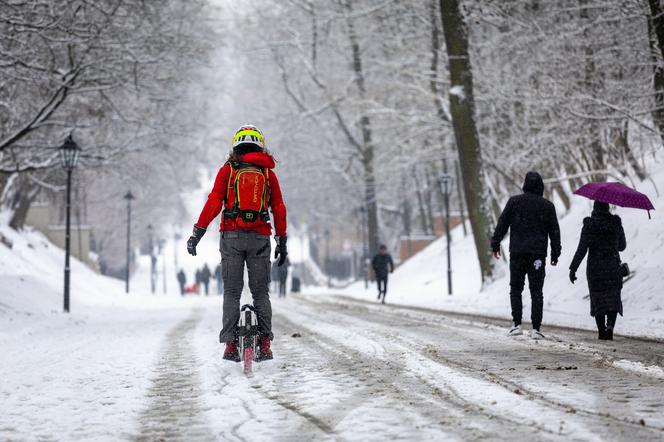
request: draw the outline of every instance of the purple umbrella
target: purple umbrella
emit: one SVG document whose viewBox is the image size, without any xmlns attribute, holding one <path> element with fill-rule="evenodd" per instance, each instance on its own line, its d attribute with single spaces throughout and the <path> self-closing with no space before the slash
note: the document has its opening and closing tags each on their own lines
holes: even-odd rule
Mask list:
<svg viewBox="0 0 664 442">
<path fill-rule="evenodd" d="M 610 204 L 622 207 L 642 209 L 647 211 L 650 219 L 650 210 L 654 210 L 654 206 L 646 195 L 624 185 L 620 183 L 614 182 L 609 183 L 605 182 L 597 182 L 584 185 L 575 191 L 574 194 L 580 195 L 596 201 L 604 202 Z"/>
</svg>

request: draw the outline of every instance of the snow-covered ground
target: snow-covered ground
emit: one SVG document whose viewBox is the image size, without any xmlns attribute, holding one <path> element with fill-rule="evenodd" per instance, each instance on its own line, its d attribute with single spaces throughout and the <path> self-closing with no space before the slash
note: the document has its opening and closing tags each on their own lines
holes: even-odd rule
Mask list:
<svg viewBox="0 0 664 442">
<path fill-rule="evenodd" d="M 557 331 L 545 342 L 504 338 L 503 329 L 483 320 L 383 306 L 319 295 L 274 300 L 275 360 L 256 365 L 254 377 L 244 376 L 239 365 L 222 360 L 217 338 L 221 320 L 221 296 L 181 297 L 175 293 L 149 295 L 148 259 L 141 258 L 128 296 L 122 282 L 97 275 L 78 262 L 73 262 L 71 314 L 62 314 L 62 253 L 36 232 L 17 233 L 3 227 L 2 233 L 14 242 L 13 250 L 0 245 L 0 346 L 5 357 L 0 365 L 0 440 L 231 440 L 235 441 L 294 440 L 556 440 L 661 440 L 664 421 L 662 410 L 662 344 L 620 338 L 612 343 L 597 342 L 592 333 Z M 182 249 L 178 258 L 184 267 L 191 270 L 217 258 L 213 238 L 205 238 L 198 257 L 188 258 Z"/>
<path fill-rule="evenodd" d="M 390 303 L 477 314 L 511 319 L 509 296 L 509 275 L 507 262 L 501 261 L 497 266 L 497 279 L 481 291 L 480 276 L 476 252 L 472 236 L 464 237 L 460 227 L 453 231 L 452 259 L 453 269 L 453 296 L 447 295 L 447 273 L 446 240 L 441 238 L 399 267 L 390 276 L 386 301 Z M 664 229 L 659 211 L 651 212 L 652 220 L 648 219 L 646 212 L 633 209 L 616 208 L 614 212 L 622 218 L 627 240 L 627 250 L 620 255 L 636 275 L 625 284 L 623 291 L 624 317 L 619 317 L 616 332 L 620 334 L 664 338 L 664 280 L 661 276 L 664 272 Z M 594 319 L 589 316 L 588 290 L 585 278 L 585 260 L 578 272 L 578 281 L 572 286 L 568 278 L 570 264 L 578 243 L 583 218 L 590 215 L 593 202 L 575 195 L 570 213 L 559 212 L 562 241 L 562 255 L 557 266 L 553 267 L 547 262 L 544 292 L 544 326 L 551 324 L 591 329 L 595 327 Z M 342 294 L 366 300 L 376 300 L 375 284 L 365 291 L 363 280 L 344 289 L 311 289 L 316 292 Z M 658 197 L 653 183 L 645 181 L 637 189 L 649 195 L 656 209 L 664 209 L 664 195 Z M 530 317 L 530 299 L 527 284 L 524 293 L 524 320 Z M 652 177 L 658 189 L 664 189 L 664 169 Z M 504 251 L 508 249 L 509 237 L 503 241 Z"/>
<path fill-rule="evenodd" d="M 63 314 L 63 252 L 48 242 L 41 234 L 34 232 L 17 233 L 2 227 L 1 233 L 13 242 L 13 249 L 0 245 L 0 344 L 3 356 L 0 366 L 0 440 L 93 440 L 100 438 L 116 439 L 134 433 L 135 419 L 133 415 L 141 410 L 145 391 L 150 385 L 153 364 L 166 332 L 176 320 L 186 314 L 187 302 L 171 295 L 153 296 L 137 290 L 126 296 L 123 282 L 98 275 L 76 260 L 72 260 L 71 314 Z M 149 286 L 146 272 L 140 272 L 132 284 Z"/>
</svg>

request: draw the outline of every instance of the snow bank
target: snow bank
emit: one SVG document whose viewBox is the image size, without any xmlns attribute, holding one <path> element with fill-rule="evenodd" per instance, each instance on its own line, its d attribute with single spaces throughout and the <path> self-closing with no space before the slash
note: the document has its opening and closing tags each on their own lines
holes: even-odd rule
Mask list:
<svg viewBox="0 0 664 442">
<path fill-rule="evenodd" d="M 133 276 L 131 294 L 125 294 L 124 282 L 97 274 L 76 259 L 71 259 L 71 314 L 63 314 L 63 280 L 64 252 L 47 241 L 43 235 L 35 231 L 16 232 L 7 227 L 0 227 L 0 234 L 13 243 L 12 248 L 0 244 L 0 344 L 6 363 L 0 364 L 0 440 L 130 440 L 137 431 L 137 416 L 146 408 L 146 393 L 151 384 L 154 363 L 158 356 L 166 333 L 196 307 L 220 311 L 220 299 L 216 297 L 197 299 L 176 296 L 175 284 L 169 281 L 169 295 L 150 295 L 149 290 L 149 257 L 139 257 L 139 269 Z"/>
<path fill-rule="evenodd" d="M 472 236 L 463 237 L 460 227 L 452 231 L 453 296 L 447 296 L 447 278 L 446 243 L 444 238 L 439 239 L 397 269 L 389 280 L 387 302 L 402 305 L 418 306 L 464 313 L 481 314 L 511 319 L 509 297 L 509 275 L 507 263 L 502 260 L 496 267 L 496 280 L 480 292 L 480 275 L 475 248 Z M 619 318 L 616 329 L 619 334 L 636 335 L 664 339 L 664 266 L 664 231 L 657 211 L 651 212 L 653 220 L 649 220 L 646 212 L 632 209 L 616 208 L 614 212 L 622 218 L 627 240 L 627 250 L 621 254 L 623 262 L 628 262 L 635 276 L 627 282 L 623 290 L 624 317 Z M 593 203 L 585 198 L 574 196 L 571 210 L 562 217 L 560 222 L 563 252 L 557 267 L 553 267 L 547 262 L 547 276 L 544 288 L 544 327 L 548 324 L 595 329 L 594 319 L 589 314 L 588 288 L 585 278 L 585 260 L 578 272 L 579 279 L 573 286 L 568 279 L 568 269 L 577 246 L 584 217 L 589 216 Z M 365 291 L 363 281 L 334 292 L 366 300 L 376 300 L 375 286 Z M 657 197 L 655 187 L 649 181 L 637 185 L 639 190 L 649 195 L 656 209 L 664 207 L 664 196 Z M 664 188 L 664 169 L 652 176 L 657 188 Z M 524 319 L 530 316 L 530 301 L 526 287 L 524 294 Z M 503 242 L 504 250 L 508 248 L 508 237 Z"/>
</svg>

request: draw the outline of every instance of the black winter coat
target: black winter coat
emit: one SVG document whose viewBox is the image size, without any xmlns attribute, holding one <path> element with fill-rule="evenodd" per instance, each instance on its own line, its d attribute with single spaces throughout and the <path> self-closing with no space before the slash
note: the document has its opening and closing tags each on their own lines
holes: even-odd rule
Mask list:
<svg viewBox="0 0 664 442">
<path fill-rule="evenodd" d="M 591 217 L 585 218 L 578 247 L 570 267 L 571 271 L 576 272 L 587 253 L 588 259 L 586 272 L 590 295 L 592 316 L 605 314 L 609 312 L 618 312 L 622 315 L 622 304 L 621 300 L 622 278 L 620 271 L 621 260 L 618 252 L 624 251 L 626 247 L 625 233 L 620 218 L 607 212 L 593 212 Z"/>
<path fill-rule="evenodd" d="M 500 242 L 511 228 L 509 252 L 513 255 L 532 255 L 542 257 L 547 257 L 548 244 L 549 238 L 551 243 L 551 252 L 552 260 L 556 261 L 559 257 L 561 252 L 560 231 L 554 204 L 543 198 L 544 185 L 541 176 L 535 172 L 528 172 L 523 187 L 524 193 L 510 198 L 500 216 L 491 241 L 492 250 L 497 253 L 500 249 Z"/>
<path fill-rule="evenodd" d="M 372 261 L 372 265 L 376 278 L 383 278 L 387 277 L 388 273 L 388 265 L 389 267 L 389 272 L 393 271 L 394 267 L 392 258 L 390 254 L 380 254 L 375 255 Z"/>
</svg>

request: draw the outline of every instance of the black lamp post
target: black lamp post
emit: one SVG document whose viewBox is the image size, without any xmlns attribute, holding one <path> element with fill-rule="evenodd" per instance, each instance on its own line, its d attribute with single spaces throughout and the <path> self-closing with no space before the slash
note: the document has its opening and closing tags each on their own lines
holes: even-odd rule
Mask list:
<svg viewBox="0 0 664 442">
<path fill-rule="evenodd" d="M 123 198 L 127 201 L 127 229 L 126 252 L 126 264 L 125 281 L 126 293 L 129 293 L 129 282 L 130 268 L 131 246 L 130 242 L 131 226 L 131 201 L 135 198 L 131 192 L 132 191 L 128 191 Z"/>
<path fill-rule="evenodd" d="M 166 240 L 162 238 L 161 237 L 158 241 L 158 250 L 160 255 L 162 259 L 163 287 L 163 294 L 167 294 L 167 288 L 166 267 L 166 262 L 164 252 L 164 247 L 166 243 Z"/>
<path fill-rule="evenodd" d="M 80 148 L 73 139 L 71 133 L 65 140 L 63 144 L 60 148 L 61 162 L 67 173 L 66 202 L 66 219 L 65 242 L 65 258 L 64 281 L 64 312 L 70 312 L 70 234 L 71 192 L 72 172 L 75 167 L 80 154 Z"/>
<path fill-rule="evenodd" d="M 451 254 L 450 222 L 449 203 L 449 198 L 452 191 L 453 182 L 453 178 L 451 175 L 443 174 L 440 179 L 441 192 L 443 193 L 445 205 L 445 231 L 447 246 L 447 263 L 448 295 L 452 295 L 452 277 Z"/>
<path fill-rule="evenodd" d="M 154 243 L 153 232 L 154 228 L 150 223 L 147 227 L 149 239 L 149 252 L 151 264 L 150 272 L 151 286 L 151 293 L 155 295 L 156 289 L 156 257 L 154 253 Z"/>
</svg>

